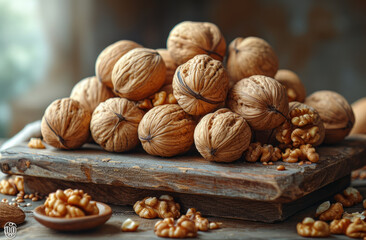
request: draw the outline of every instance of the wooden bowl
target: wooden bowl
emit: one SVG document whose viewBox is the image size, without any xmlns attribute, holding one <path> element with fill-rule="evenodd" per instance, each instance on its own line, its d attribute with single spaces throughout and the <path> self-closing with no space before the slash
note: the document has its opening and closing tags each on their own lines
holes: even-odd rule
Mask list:
<svg viewBox="0 0 366 240">
<path fill-rule="evenodd" d="M 35 219 L 40 223 L 45 226 L 52 229 L 62 231 L 77 231 L 89 229 L 94 228 L 105 223 L 112 215 L 112 210 L 109 206 L 105 204 L 100 202 L 96 202 L 97 206 L 99 210 L 99 215 L 93 215 L 81 217 L 71 218 L 62 218 L 52 217 L 46 216 L 44 207 L 43 205 L 36 208 L 33 211 Z"/>
</svg>

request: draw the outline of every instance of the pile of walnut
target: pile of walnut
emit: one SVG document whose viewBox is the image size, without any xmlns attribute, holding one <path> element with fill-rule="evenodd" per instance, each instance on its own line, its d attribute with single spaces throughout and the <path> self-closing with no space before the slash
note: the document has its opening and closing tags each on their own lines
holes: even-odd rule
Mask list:
<svg viewBox="0 0 366 240">
<path fill-rule="evenodd" d="M 335 195 L 334 197 L 335 203 L 331 204 L 329 200 L 321 204 L 317 209 L 315 215 L 319 220 L 315 221 L 313 218 L 307 217 L 300 223 L 297 224 L 297 230 L 298 234 L 304 237 L 327 237 L 332 234 L 342 234 L 352 238 L 366 238 L 366 221 L 365 223 L 366 212 L 358 213 L 360 212 L 350 213 L 344 212 L 344 207 L 351 207 L 362 202 L 363 208 L 366 209 L 366 202 L 363 198 L 358 190 L 352 187 L 349 187 L 341 193 Z M 326 223 L 330 221 L 330 224 Z"/>
<path fill-rule="evenodd" d="M 121 40 L 105 48 L 97 58 L 95 66 L 95 76 L 85 78 L 75 85 L 71 93 L 70 97 L 56 100 L 47 108 L 43 116 L 41 129 L 44 141 L 54 147 L 64 149 L 76 149 L 92 139 L 104 149 L 111 152 L 124 152 L 133 150 L 140 142 L 147 154 L 169 157 L 185 153 L 194 144 L 199 153 L 208 161 L 223 162 L 232 162 L 243 157 L 249 162 L 259 161 L 269 165 L 279 160 L 290 163 L 298 162 L 311 164 L 320 161 L 315 148 L 323 142 L 334 143 L 341 141 L 350 131 L 355 121 L 351 106 L 341 95 L 330 91 L 318 91 L 307 97 L 304 86 L 299 77 L 292 71 L 278 68 L 279 62 L 275 52 L 268 42 L 258 37 L 235 38 L 228 46 L 219 28 L 214 23 L 185 21 L 176 25 L 171 31 L 167 40 L 167 49 L 150 49 L 128 40 Z"/>
</svg>

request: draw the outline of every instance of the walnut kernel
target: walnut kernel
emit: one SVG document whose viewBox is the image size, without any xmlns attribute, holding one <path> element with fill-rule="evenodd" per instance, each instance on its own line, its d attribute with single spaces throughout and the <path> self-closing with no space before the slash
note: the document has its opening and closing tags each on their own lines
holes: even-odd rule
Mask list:
<svg viewBox="0 0 366 240">
<path fill-rule="evenodd" d="M 330 231 L 329 226 L 326 222 L 322 221 L 315 221 L 311 218 L 306 217 L 302 222 L 297 224 L 297 231 L 300 236 L 307 237 L 327 237 L 330 235 Z"/>
<path fill-rule="evenodd" d="M 138 229 L 139 225 L 139 223 L 130 219 L 129 217 L 128 219 L 127 219 L 122 223 L 121 230 L 124 232 L 134 232 Z"/>
<path fill-rule="evenodd" d="M 319 215 L 319 220 L 327 221 L 331 221 L 337 219 L 341 219 L 342 217 L 343 212 L 344 212 L 342 204 L 337 202 L 337 203 L 331 205 L 330 208 L 323 212 Z"/>
<path fill-rule="evenodd" d="M 264 144 L 263 146 L 258 142 L 254 143 L 251 143 L 248 148 L 248 149 L 245 154 L 245 160 L 249 162 L 255 162 L 259 160 L 262 162 L 276 161 L 280 159 L 281 159 L 281 153 L 280 149 L 271 145 Z"/>
<path fill-rule="evenodd" d="M 163 220 L 158 221 L 155 225 L 154 230 L 155 234 L 160 237 L 178 238 L 195 237 L 197 236 L 197 229 L 194 221 L 190 220 L 187 216 L 184 215 L 178 219 L 176 223 L 174 223 L 174 219 L 172 218 L 166 218 Z"/>
<path fill-rule="evenodd" d="M 342 203 L 342 205 L 346 207 L 350 207 L 358 203 L 362 202 L 363 199 L 359 191 L 356 189 L 352 187 L 348 187 L 348 188 L 344 190 L 342 194 L 336 194 L 334 197 L 334 199 L 338 202 Z"/>
<path fill-rule="evenodd" d="M 46 148 L 42 142 L 43 141 L 39 138 L 31 138 L 29 142 L 28 141 L 28 146 L 29 148 L 40 149 L 44 149 Z"/>
<path fill-rule="evenodd" d="M 18 192 L 17 188 L 12 179 L 6 180 L 8 179 L 4 179 L 0 181 L 0 193 L 6 195 L 16 195 Z"/>
<path fill-rule="evenodd" d="M 352 222 L 348 219 L 340 219 L 338 220 L 333 220 L 330 224 L 330 233 L 333 234 L 346 234 L 346 231 L 348 227 L 351 223 Z"/>
<path fill-rule="evenodd" d="M 133 208 L 136 213 L 137 214 L 142 218 L 149 218 L 149 219 L 158 217 L 161 218 L 167 218 L 171 217 L 174 218 L 178 218 L 180 215 L 180 206 L 179 204 L 174 202 L 174 200 L 171 196 L 167 195 L 162 195 L 159 199 L 155 197 L 147 197 L 140 201 L 138 201 L 134 204 Z"/>
<path fill-rule="evenodd" d="M 356 220 L 347 227 L 346 234 L 348 237 L 355 238 L 361 238 L 366 237 L 366 222 L 365 222 L 359 218 L 356 219 Z"/>
</svg>

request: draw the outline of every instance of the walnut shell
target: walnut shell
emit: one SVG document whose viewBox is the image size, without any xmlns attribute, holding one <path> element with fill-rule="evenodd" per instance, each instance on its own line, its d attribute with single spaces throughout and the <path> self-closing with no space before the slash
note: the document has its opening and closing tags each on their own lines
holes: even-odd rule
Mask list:
<svg viewBox="0 0 366 240">
<path fill-rule="evenodd" d="M 97 143 L 104 149 L 111 152 L 124 152 L 133 149 L 139 142 L 137 132 L 138 126 L 141 120 L 144 115 L 144 111 L 139 109 L 135 103 L 124 98 L 111 98 L 99 105 L 95 110 L 92 116 L 90 127 L 91 133 L 94 140 Z"/>
<path fill-rule="evenodd" d="M 113 69 L 112 75 L 112 79 L 114 90 L 120 97 L 124 97 L 130 100 L 138 101 L 148 97 L 161 88 L 165 80 L 166 72 L 165 64 L 160 54 L 155 50 L 144 48 L 137 48 L 130 51 L 118 60 Z"/>
<path fill-rule="evenodd" d="M 304 86 L 297 74 L 292 71 L 284 69 L 279 69 L 275 76 L 275 79 L 281 83 L 283 85 L 284 85 L 287 91 L 289 102 L 295 101 L 304 103 L 306 96 L 306 91 Z"/>
<path fill-rule="evenodd" d="M 278 70 L 278 59 L 274 51 L 270 45 L 264 40 L 260 38 L 255 37 L 251 37 L 243 38 L 239 37 L 230 42 L 227 63 L 227 69 L 230 77 L 232 81 L 236 82 L 244 78 L 249 77 L 253 75 L 262 75 L 267 76 L 273 78 Z"/>
<path fill-rule="evenodd" d="M 173 58 L 171 57 L 170 52 L 166 49 L 157 49 L 157 51 L 161 56 L 162 57 L 166 67 L 166 76 L 165 80 L 164 85 L 172 84 L 172 82 L 176 69 L 178 66 L 175 62 Z"/>
<path fill-rule="evenodd" d="M 78 82 L 73 88 L 71 92 L 70 98 L 78 101 L 84 108 L 93 113 L 94 109 L 99 105 L 99 103 L 103 102 L 110 98 L 114 97 L 112 90 L 108 88 L 104 85 L 98 81 L 97 77 L 88 77 Z"/>
<path fill-rule="evenodd" d="M 355 118 L 355 122 L 350 134 L 366 134 L 366 98 L 362 98 L 352 104 L 352 108 L 354 113 Z"/>
<path fill-rule="evenodd" d="M 44 141 L 48 144 L 57 148 L 64 149 L 73 149 L 81 147 L 88 140 L 90 135 L 89 126 L 91 117 L 91 113 L 87 110 L 83 108 L 81 104 L 77 101 L 69 98 L 57 99 L 49 105 L 46 110 L 42 119 L 41 126 L 41 130 Z"/>
<path fill-rule="evenodd" d="M 145 114 L 140 123 L 138 129 L 138 135 L 144 149 L 147 153 L 164 157 L 169 157 L 183 153 L 189 150 L 194 141 L 193 136 L 196 124 L 192 117 L 188 114 L 177 104 L 168 104 L 166 105 L 161 105 L 153 108 Z"/>
<path fill-rule="evenodd" d="M 245 119 L 239 115 L 230 111 L 228 108 L 222 108 L 213 113 L 205 115 L 198 124 L 194 132 L 194 140 L 196 148 L 204 158 L 210 161 L 223 162 L 231 162 L 240 158 L 249 145 L 251 140 L 251 130 Z"/>
<path fill-rule="evenodd" d="M 110 45 L 101 52 L 97 58 L 95 66 L 95 70 L 96 76 L 99 80 L 101 82 L 110 88 L 113 88 L 111 77 L 113 68 L 116 62 L 124 55 L 129 51 L 135 48 L 142 48 L 141 45 L 129 40 L 121 40 Z"/>
<path fill-rule="evenodd" d="M 288 114 L 289 105 L 285 87 L 284 87 L 277 81 L 269 77 L 259 75 L 255 75 L 241 80 L 232 87 L 229 92 L 227 102 L 227 106 L 234 112 L 239 114 L 245 118 L 253 130 L 268 130 L 279 126 L 285 121 Z"/>
<path fill-rule="evenodd" d="M 207 55 L 197 55 L 186 63 L 178 67 L 173 78 L 173 93 L 179 105 L 188 113 L 192 115 L 200 115 L 208 113 L 212 111 L 224 103 L 227 95 L 229 82 L 226 71 L 220 61 L 214 59 Z"/>
<path fill-rule="evenodd" d="M 222 61 L 225 55 L 226 49 L 226 43 L 224 38 L 219 29 L 215 24 L 207 22 L 199 22 L 185 21 L 176 25 L 171 31 L 168 37 L 167 42 L 167 47 L 172 57 L 179 66 L 195 56 L 201 54 L 206 54 L 217 60 Z"/>
<path fill-rule="evenodd" d="M 331 144 L 336 143 L 341 141 L 348 135 L 352 128 L 355 121 L 354 114 L 352 108 L 345 98 L 336 92 L 324 90 L 315 92 L 306 98 L 305 103 L 306 104 L 316 109 L 318 112 L 324 124 L 325 130 L 325 136 L 324 143 Z"/>
</svg>

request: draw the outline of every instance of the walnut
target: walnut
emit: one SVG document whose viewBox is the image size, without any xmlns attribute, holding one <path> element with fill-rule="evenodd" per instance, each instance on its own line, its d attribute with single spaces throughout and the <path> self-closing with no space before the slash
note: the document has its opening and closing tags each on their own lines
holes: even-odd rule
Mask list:
<svg viewBox="0 0 366 240">
<path fill-rule="evenodd" d="M 29 148 L 40 149 L 44 149 L 46 148 L 42 142 L 43 141 L 39 138 L 31 138 L 29 142 L 28 141 L 28 146 Z"/>
<path fill-rule="evenodd" d="M 256 75 L 241 80 L 234 85 L 229 92 L 227 103 L 228 107 L 234 112 L 238 113 L 246 119 L 253 130 L 267 130 L 275 128 L 281 125 L 287 118 L 289 107 L 285 89 L 279 82 L 271 78 L 263 76 Z"/>
<path fill-rule="evenodd" d="M 126 40 L 121 40 L 110 45 L 101 52 L 98 57 L 96 61 L 95 68 L 96 77 L 98 78 L 101 83 L 105 84 L 108 88 L 113 88 L 111 77 L 113 68 L 117 61 L 124 55 L 129 51 L 135 48 L 142 48 L 142 46 L 132 41 Z"/>
<path fill-rule="evenodd" d="M 342 217 L 343 211 L 344 213 L 343 207 L 341 203 L 337 202 L 337 203 L 330 205 L 330 207 L 324 211 L 319 214 L 319 220 L 327 221 L 331 221 L 337 219 L 341 219 Z M 318 207 L 317 212 L 318 213 L 319 213 L 318 209 L 319 209 Z"/>
<path fill-rule="evenodd" d="M 284 69 L 279 69 L 281 70 L 278 70 L 274 78 L 278 81 L 283 85 L 284 85 L 287 91 L 288 98 L 289 102 L 295 101 L 300 102 L 304 102 L 306 97 L 306 91 L 304 86 L 299 77 L 292 71 Z"/>
<path fill-rule="evenodd" d="M 137 231 L 138 227 L 139 227 L 139 223 L 130 219 L 129 217 L 128 219 L 127 219 L 122 223 L 121 230 L 124 232 L 133 232 Z"/>
<path fill-rule="evenodd" d="M 226 49 L 226 43 L 224 38 L 219 29 L 215 24 L 206 22 L 199 22 L 185 21 L 176 25 L 171 31 L 168 37 L 167 42 L 167 48 L 171 56 L 175 61 L 178 66 L 186 62 L 190 59 L 197 55 L 206 54 L 213 58 L 222 62 L 225 55 Z"/>
<path fill-rule="evenodd" d="M 186 216 L 190 219 L 194 221 L 197 229 L 199 231 L 208 231 L 210 228 L 210 224 L 207 218 L 203 218 L 200 212 L 197 212 L 195 208 L 189 208 L 187 211 Z"/>
<path fill-rule="evenodd" d="M 195 225 L 195 222 L 191 220 L 186 216 L 182 216 L 182 217 L 178 219 L 176 223 L 174 223 L 174 219 L 172 218 L 166 218 L 163 220 L 158 221 L 155 225 L 154 230 L 155 234 L 160 237 L 173 238 L 177 238 L 196 237 L 197 235 L 197 229 Z"/>
<path fill-rule="evenodd" d="M 42 119 L 41 128 L 43 139 L 46 143 L 54 147 L 64 149 L 73 149 L 81 147 L 89 139 L 90 133 L 89 128 L 91 116 L 90 112 L 82 107 L 78 101 L 68 98 L 64 98 L 53 101 L 48 107 Z"/>
<path fill-rule="evenodd" d="M 346 234 L 348 237 L 355 238 L 362 238 L 366 237 L 366 222 L 365 222 L 359 218 L 356 219 L 356 220 L 347 227 Z"/>
<path fill-rule="evenodd" d="M 178 67 L 175 73 L 172 84 L 174 97 L 176 98 L 179 105 L 188 113 L 192 115 L 203 115 L 209 113 L 223 104 L 226 98 L 228 90 L 228 79 L 226 71 L 221 62 L 214 59 L 207 55 L 198 55 Z"/>
<path fill-rule="evenodd" d="M 347 213 L 349 212 L 344 212 L 342 216 L 342 219 L 347 219 L 351 221 L 351 222 L 355 222 L 355 220 L 359 218 L 359 219 L 364 220 L 365 220 L 366 216 L 365 217 L 365 212 L 359 213 L 360 212 Z"/>
<path fill-rule="evenodd" d="M 354 113 L 355 119 L 356 120 L 350 134 L 366 134 L 366 110 L 365 112 L 366 106 L 366 97 L 365 97 L 361 99 L 360 99 L 352 104 L 352 109 Z"/>
<path fill-rule="evenodd" d="M 18 193 L 18 189 L 17 189 L 16 185 L 12 179 L 6 180 L 8 179 L 2 179 L 0 182 L 0 193 L 6 195 L 16 195 Z"/>
<path fill-rule="evenodd" d="M 144 114 L 143 110 L 139 109 L 135 103 L 124 98 L 112 98 L 100 104 L 95 110 L 92 116 L 90 127 L 91 133 L 94 140 L 97 143 L 104 149 L 111 152 L 124 152 L 133 149 L 139 142 L 137 132 L 138 126 Z"/>
<path fill-rule="evenodd" d="M 22 191 L 24 192 L 24 179 L 22 176 L 17 176 L 13 179 L 15 180 L 10 179 L 11 182 L 12 180 L 14 184 L 15 184 L 16 188 L 19 192 L 23 192 Z"/>
<path fill-rule="evenodd" d="M 165 157 L 169 157 L 183 153 L 189 150 L 194 141 L 193 135 L 196 124 L 192 117 L 176 104 L 168 104 L 164 105 L 156 106 L 145 114 L 138 127 L 138 136 L 142 144 L 142 146 L 146 152 L 152 155 L 156 155 Z"/>
<path fill-rule="evenodd" d="M 293 149 L 287 148 L 283 154 L 282 152 L 282 158 L 284 162 L 293 163 L 297 162 L 302 156 L 302 151 L 298 148 Z"/>
<path fill-rule="evenodd" d="M 114 97 L 114 94 L 111 89 L 108 88 L 100 82 L 98 80 L 96 77 L 89 77 L 82 80 L 75 85 L 71 93 L 70 98 L 76 100 L 86 109 L 92 113 L 95 109 L 100 103 L 105 101 L 110 98 Z"/>
<path fill-rule="evenodd" d="M 249 126 L 246 122 L 244 118 L 237 114 L 232 112 L 228 108 L 224 108 L 216 111 L 216 112 L 205 115 L 200 121 L 194 131 L 194 139 L 196 148 L 204 158 L 210 161 L 223 162 L 231 162 L 240 158 L 249 145 L 251 140 L 251 131 Z"/>
<path fill-rule="evenodd" d="M 133 207 L 135 212 L 142 218 L 147 218 L 149 219 L 158 217 L 161 218 L 167 218 L 171 217 L 174 218 L 178 218 L 180 215 L 180 206 L 179 204 L 174 202 L 174 200 L 171 196 L 167 195 L 162 195 L 159 199 L 155 197 L 147 197 L 142 200 L 135 203 Z"/>
<path fill-rule="evenodd" d="M 162 57 L 166 67 L 166 76 L 165 80 L 164 85 L 168 85 L 173 83 L 172 82 L 176 69 L 178 66 L 175 62 L 175 60 L 171 57 L 170 52 L 166 49 L 157 49 L 157 51 L 161 56 Z"/>
<path fill-rule="evenodd" d="M 282 152 L 282 158 L 284 162 L 294 163 L 298 161 L 299 160 L 308 160 L 311 162 L 315 163 L 319 161 L 319 154 L 315 152 L 317 151 L 309 144 L 305 144 L 307 145 L 300 145 L 300 147 L 299 148 L 295 148 L 293 149 L 287 148 L 283 154 Z"/>
<path fill-rule="evenodd" d="M 269 44 L 264 40 L 260 38 L 255 37 L 251 37 L 243 38 L 239 37 L 230 42 L 227 63 L 227 67 L 229 75 L 232 81 L 236 82 L 244 78 L 247 78 L 253 75 L 262 75 L 267 76 L 273 78 L 278 70 L 278 59 L 275 53 Z"/>
<path fill-rule="evenodd" d="M 260 162 L 276 161 L 280 159 L 281 157 L 281 153 L 280 149 L 271 145 L 264 144 L 263 146 L 258 142 L 254 143 L 251 143 L 248 148 L 248 149 L 245 154 L 245 160 L 249 162 L 255 162 L 259 160 L 260 160 Z"/>
<path fill-rule="evenodd" d="M 146 98 L 160 89 L 165 81 L 166 69 L 163 59 L 157 51 L 145 48 L 136 48 L 123 55 L 116 63 L 112 72 L 112 81 L 115 93 L 121 97 L 136 101 Z"/>
<path fill-rule="evenodd" d="M 343 206 L 348 207 L 350 207 L 358 203 L 362 202 L 363 199 L 359 191 L 356 189 L 352 187 L 349 187 L 345 189 L 342 194 L 336 194 L 334 197 L 334 199 L 338 202 L 340 202 Z"/>
<path fill-rule="evenodd" d="M 333 234 L 346 234 L 346 231 L 348 227 L 351 223 L 352 222 L 348 219 L 341 219 L 339 220 L 333 220 L 330 224 L 330 233 Z"/>
<path fill-rule="evenodd" d="M 314 219 L 307 217 L 302 222 L 297 224 L 297 231 L 300 236 L 307 237 L 327 237 L 330 235 L 330 231 L 329 226 L 326 222 L 322 221 L 314 221 Z"/>
<path fill-rule="evenodd" d="M 324 142 L 330 144 L 339 142 L 347 136 L 351 130 L 355 121 L 354 114 L 352 108 L 345 98 L 339 94 L 335 92 L 331 91 L 317 91 L 306 98 L 305 104 L 310 106 L 317 110 L 324 124 L 325 130 L 325 137 Z"/>
</svg>

